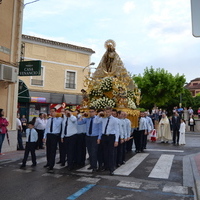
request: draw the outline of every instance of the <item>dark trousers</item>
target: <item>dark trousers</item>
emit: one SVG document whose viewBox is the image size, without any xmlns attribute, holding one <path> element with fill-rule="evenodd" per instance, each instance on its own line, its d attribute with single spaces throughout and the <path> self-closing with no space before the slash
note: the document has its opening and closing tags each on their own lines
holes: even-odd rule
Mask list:
<svg viewBox="0 0 200 200">
<path fill-rule="evenodd" d="M 115 157 L 114 153 L 115 149 L 114 145 L 115 141 L 115 135 L 113 134 L 108 136 L 103 134 L 101 140 L 103 148 L 104 160 L 105 164 L 105 168 L 109 169 L 111 172 L 114 171 L 115 164 L 115 160 L 114 156 Z"/>
<path fill-rule="evenodd" d="M 38 139 L 37 143 L 36 148 L 43 149 L 43 140 L 44 134 L 44 130 L 42 130 L 36 129 L 36 130 L 38 134 Z"/>
<path fill-rule="evenodd" d="M 27 157 L 28 159 L 29 152 L 31 152 L 31 157 L 33 165 L 34 164 L 36 164 L 36 157 L 35 150 L 36 142 L 26 142 L 26 144 L 24 156 L 23 161 L 22 160 L 23 165 L 26 165 Z"/>
<path fill-rule="evenodd" d="M 145 131 L 143 130 L 138 131 L 140 130 L 134 130 L 134 139 L 135 147 L 136 151 L 143 151 L 143 136 Z"/>
<path fill-rule="evenodd" d="M 46 146 L 47 162 L 47 166 L 48 164 L 50 168 L 53 168 L 55 164 L 55 159 L 56 155 L 57 145 L 58 138 L 59 136 L 55 134 L 52 134 L 48 133 L 47 136 Z"/>
<path fill-rule="evenodd" d="M 77 134 L 76 145 L 75 161 L 75 163 L 79 166 L 83 166 L 85 165 L 86 153 L 86 134 L 84 133 L 79 133 L 81 134 Z"/>
<path fill-rule="evenodd" d="M 124 142 L 123 144 L 122 142 L 122 163 L 121 163 L 122 165 L 125 161 L 126 147 L 126 143 L 128 142 Z"/>
<path fill-rule="evenodd" d="M 0 154 L 1 152 L 2 146 L 5 136 L 5 134 L 0 134 Z"/>
<path fill-rule="evenodd" d="M 64 150 L 64 143 L 61 142 L 61 138 L 59 134 L 58 141 L 59 155 L 59 162 L 61 162 L 63 156 Z"/>
<path fill-rule="evenodd" d="M 69 168 L 73 168 L 74 166 L 75 158 L 76 142 L 77 134 L 67 137 L 64 137 L 64 146 L 63 151 L 64 151 L 62 155 L 61 162 L 63 164 L 65 164 L 66 156 L 67 154 L 67 160 L 68 166 Z"/>
<path fill-rule="evenodd" d="M 98 159 L 98 163 L 100 170 L 102 168 L 104 164 L 104 159 L 103 148 L 102 141 L 99 145 L 98 143 L 98 150 L 97 155 Z"/>
<path fill-rule="evenodd" d="M 43 140 L 44 134 L 44 130 L 42 130 L 36 129 L 36 130 L 38 134 L 38 139 L 36 148 L 43 149 Z"/>
<path fill-rule="evenodd" d="M 179 141 L 179 130 L 177 129 L 173 129 L 173 141 L 174 145 L 176 142 L 178 145 Z"/>
<path fill-rule="evenodd" d="M 123 154 L 122 150 L 123 151 L 122 147 L 123 149 L 123 144 L 119 141 L 122 139 L 119 138 L 118 146 L 114 149 L 117 149 L 115 151 L 116 157 L 115 155 L 116 159 L 116 163 L 117 165 L 121 165 L 123 160 L 122 158 Z"/>
<path fill-rule="evenodd" d="M 126 150 L 127 152 L 132 151 L 133 142 L 133 138 L 131 139 L 130 140 L 126 142 Z M 132 136 L 131 135 L 131 137 L 132 137 Z"/>
<path fill-rule="evenodd" d="M 88 151 L 90 162 L 91 168 L 93 169 L 97 169 L 97 160 L 98 146 L 97 142 L 98 136 L 86 136 L 86 146 Z"/>
<path fill-rule="evenodd" d="M 22 138 L 22 134 L 21 130 L 18 130 L 17 141 L 18 139 L 18 144 L 17 149 L 19 150 L 23 150 L 24 149 L 23 144 Z"/>
<path fill-rule="evenodd" d="M 143 149 L 146 149 L 147 141 L 147 136 L 149 136 L 144 134 L 143 137 Z"/>
<path fill-rule="evenodd" d="M 190 125 L 190 131 L 193 131 L 194 133 L 194 125 Z"/>
</svg>

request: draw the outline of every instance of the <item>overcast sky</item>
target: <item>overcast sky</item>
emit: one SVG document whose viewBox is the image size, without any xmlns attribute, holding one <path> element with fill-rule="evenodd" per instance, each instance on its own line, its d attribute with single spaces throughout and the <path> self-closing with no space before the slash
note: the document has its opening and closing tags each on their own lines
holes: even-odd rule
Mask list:
<svg viewBox="0 0 200 200">
<path fill-rule="evenodd" d="M 200 77 L 200 38 L 196 38 L 192 36 L 191 9 L 190 0 L 96 0 L 41 0 L 32 4 L 28 4 L 24 7 L 23 26 L 23 34 L 34 36 L 91 48 L 96 52 L 91 58 L 91 62 L 95 62 L 96 68 L 105 51 L 104 42 L 109 39 L 113 39 L 116 43 L 116 51 L 119 55 L 128 71 L 135 75 L 143 74 L 145 68 L 152 66 L 155 68 L 163 68 L 174 75 L 178 73 L 181 75 L 184 74 L 187 82 L 197 77 Z M 25 0 L 26 3 L 32 0 Z"/>
</svg>

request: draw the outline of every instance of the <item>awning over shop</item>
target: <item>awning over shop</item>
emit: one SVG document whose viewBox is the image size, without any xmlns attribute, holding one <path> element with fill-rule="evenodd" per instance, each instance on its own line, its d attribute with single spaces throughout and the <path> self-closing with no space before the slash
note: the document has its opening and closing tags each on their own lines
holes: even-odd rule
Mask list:
<svg viewBox="0 0 200 200">
<path fill-rule="evenodd" d="M 19 80 L 18 95 L 18 102 L 30 102 L 30 97 L 29 90 L 25 83 L 21 80 Z"/>
<path fill-rule="evenodd" d="M 42 92 L 30 91 L 31 102 L 42 103 L 60 104 L 64 103 L 68 104 L 79 105 L 81 103 L 82 99 L 82 95 L 71 94 L 53 93 Z"/>
</svg>

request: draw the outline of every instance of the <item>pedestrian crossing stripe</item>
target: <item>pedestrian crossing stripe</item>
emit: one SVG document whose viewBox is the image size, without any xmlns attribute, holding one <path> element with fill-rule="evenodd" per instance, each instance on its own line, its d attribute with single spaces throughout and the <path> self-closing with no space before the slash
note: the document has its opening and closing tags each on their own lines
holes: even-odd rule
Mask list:
<svg viewBox="0 0 200 200">
<path fill-rule="evenodd" d="M 162 154 L 158 160 L 156 164 L 152 170 L 148 177 L 150 178 L 154 178 L 167 179 L 169 178 L 170 171 L 172 166 L 173 158 L 174 160 L 174 155 Z M 141 153 L 135 155 L 126 162 L 126 164 L 122 165 L 114 171 L 115 176 L 116 175 L 129 176 L 144 160 L 148 157 L 149 153 Z M 93 170 L 88 170 L 88 167 L 91 165 L 86 165 L 86 166 L 75 171 L 80 172 L 87 172 L 91 173 L 92 171 Z M 46 162 L 46 157 L 42 157 L 37 160 L 37 163 L 41 163 Z M 54 169 L 61 169 L 66 167 L 64 166 L 60 166 L 59 164 L 55 164 Z M 30 161 L 29 161 L 26 163 L 28 167 L 29 166 L 33 163 Z M 25 172 L 27 173 L 32 172 L 31 170 L 25 170 Z M 23 172 L 24 170 L 18 169 L 17 169 L 18 171 Z"/>
<path fill-rule="evenodd" d="M 77 170 L 75 171 L 82 172 L 92 172 L 92 169 L 88 170 L 88 169 L 90 165 L 88 165 L 84 166 L 84 167 Z"/>
<path fill-rule="evenodd" d="M 153 178 L 168 179 L 169 177 L 170 172 L 172 164 L 174 157 L 174 155 L 172 155 L 162 154 L 158 160 L 156 164 L 148 177 Z"/>
<path fill-rule="evenodd" d="M 127 161 L 126 164 L 122 165 L 114 171 L 114 174 L 117 175 L 124 175 L 126 176 L 130 175 L 131 172 L 146 158 L 149 154 L 150 153 L 139 153 L 141 154 L 137 154 Z"/>
</svg>

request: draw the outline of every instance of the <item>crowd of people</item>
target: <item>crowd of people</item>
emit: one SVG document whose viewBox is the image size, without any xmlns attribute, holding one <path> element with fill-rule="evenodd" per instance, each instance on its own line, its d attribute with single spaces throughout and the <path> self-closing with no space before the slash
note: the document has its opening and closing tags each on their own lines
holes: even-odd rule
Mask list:
<svg viewBox="0 0 200 200">
<path fill-rule="evenodd" d="M 131 128 L 131 122 L 127 117 L 127 113 L 119 110 L 108 108 L 104 110 L 96 110 L 93 106 L 86 112 L 80 113 L 80 111 L 73 112 L 69 109 L 63 109 L 61 113 L 57 113 L 56 108 L 51 108 L 49 117 L 47 120 L 47 115 L 40 113 L 38 117 L 33 119 L 29 123 L 23 115 L 20 121 L 19 114 L 17 119 L 18 139 L 18 149 L 25 149 L 24 158 L 22 162 L 21 168 L 25 168 L 29 152 L 31 152 L 32 162 L 32 167 L 37 165 L 35 153 L 35 149 L 44 149 L 46 144 L 46 154 L 47 162 L 44 167 L 49 169 L 47 170 L 52 173 L 55 164 L 56 152 L 59 148 L 59 161 L 56 163 L 65 166 L 67 162 L 67 169 L 71 170 L 85 166 L 86 162 L 86 153 L 88 151 L 90 167 L 87 169 L 95 172 L 108 170 L 111 176 L 116 168 L 124 164 L 126 160 L 126 152 L 132 151 L 133 141 L 135 145 L 135 152 L 138 153 L 142 152 L 146 149 L 147 141 L 150 140 L 154 141 L 158 140 L 162 143 L 168 143 L 172 141 L 173 145 L 180 145 L 185 144 L 185 131 L 186 127 L 185 120 L 186 118 L 191 131 L 194 131 L 195 120 L 194 120 L 192 108 L 186 109 L 187 108 L 182 109 L 174 107 L 173 112 L 173 116 L 168 118 L 166 110 L 156 108 L 152 109 L 152 113 L 150 115 L 149 111 L 144 112 L 140 112 L 140 116 L 138 120 L 138 127 Z M 0 156 L 1 154 L 1 149 L 4 138 L 7 132 L 8 121 L 4 117 L 4 113 L 3 109 L 0 109 Z M 26 146 L 24 148 L 21 136 L 22 131 L 24 131 L 26 135 Z"/>
</svg>

